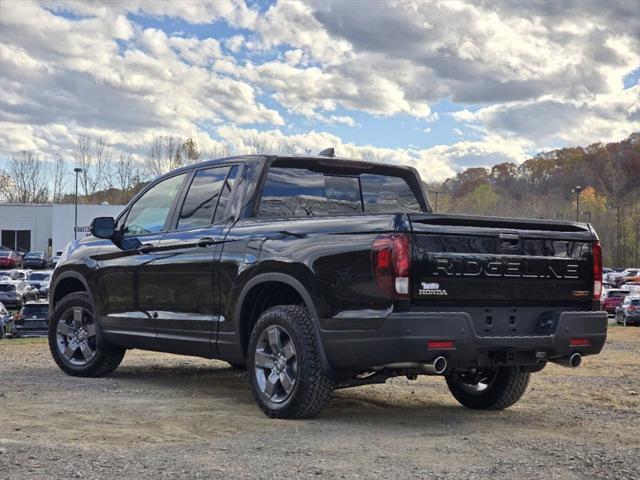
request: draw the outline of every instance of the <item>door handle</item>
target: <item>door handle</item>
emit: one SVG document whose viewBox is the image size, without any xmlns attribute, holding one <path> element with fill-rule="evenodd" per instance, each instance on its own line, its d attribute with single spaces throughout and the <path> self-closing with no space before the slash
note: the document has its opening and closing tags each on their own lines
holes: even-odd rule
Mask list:
<svg viewBox="0 0 640 480">
<path fill-rule="evenodd" d="M 197 243 L 198 246 L 201 247 L 205 247 L 213 245 L 216 243 L 214 239 L 210 237 L 204 237 L 200 239 L 199 239 Z"/>
<path fill-rule="evenodd" d="M 154 248 L 155 247 L 151 244 L 144 244 L 139 247 L 138 247 L 137 251 L 142 254 L 150 253 Z"/>
</svg>

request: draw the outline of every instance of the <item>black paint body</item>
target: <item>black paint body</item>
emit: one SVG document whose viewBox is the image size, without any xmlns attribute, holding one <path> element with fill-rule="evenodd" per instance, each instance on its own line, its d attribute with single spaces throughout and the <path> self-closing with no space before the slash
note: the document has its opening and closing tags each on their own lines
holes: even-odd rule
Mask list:
<svg viewBox="0 0 640 480">
<path fill-rule="evenodd" d="M 175 221 L 179 203 L 195 170 L 218 165 L 237 165 L 239 172 L 222 221 L 204 229 L 177 231 L 167 227 L 164 231 L 129 239 L 128 246 L 116 246 L 112 241 L 88 237 L 70 245 L 55 269 L 51 283 L 51 308 L 67 293 L 82 289 L 90 293 L 104 338 L 121 346 L 223 359 L 235 363 L 244 363 L 253 318 L 251 312 L 259 292 L 274 299 L 283 288 L 307 306 L 316 322 L 327 373 L 355 372 L 399 362 L 428 362 L 438 355 L 448 356 L 450 369 L 499 364 L 537 365 L 536 353 L 543 351 L 546 359 L 564 357 L 576 349 L 569 347 L 569 337 L 589 338 L 591 345 L 577 349 L 584 355 L 599 353 L 606 338 L 606 317 L 593 299 L 591 244 L 598 239 L 590 226 L 578 223 L 433 214 L 415 169 L 320 158 L 280 158 L 265 156 L 249 156 L 206 162 L 168 174 L 187 173 L 186 180 L 170 214 Z M 422 213 L 353 214 L 286 218 L 264 218 L 256 215 L 266 171 L 275 160 L 280 165 L 312 165 L 338 174 L 359 170 L 404 176 L 418 198 Z M 379 235 L 396 232 L 410 233 L 412 254 L 410 296 L 405 299 L 388 299 L 377 287 L 372 268 L 372 244 Z M 426 348 L 429 340 L 455 340 L 456 350 L 433 351 Z M 424 283 L 446 291 L 446 295 L 420 294 Z M 149 188 L 166 176 L 150 183 Z"/>
</svg>

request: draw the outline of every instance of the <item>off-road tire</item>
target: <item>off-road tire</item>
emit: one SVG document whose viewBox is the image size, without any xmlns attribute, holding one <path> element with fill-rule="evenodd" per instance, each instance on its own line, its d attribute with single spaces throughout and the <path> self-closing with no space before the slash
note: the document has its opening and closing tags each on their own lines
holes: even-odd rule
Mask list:
<svg viewBox="0 0 640 480">
<path fill-rule="evenodd" d="M 95 356 L 86 365 L 75 365 L 69 362 L 59 350 L 57 344 L 57 328 L 62 314 L 70 308 L 75 307 L 81 307 L 87 310 L 93 314 L 93 304 L 88 294 L 84 292 L 78 292 L 67 295 L 56 305 L 52 316 L 49 321 L 48 340 L 50 350 L 54 360 L 60 369 L 69 375 L 83 377 L 101 377 L 109 374 L 117 368 L 123 359 L 126 349 L 114 346 L 107 343 L 102 336 L 98 325 L 96 325 L 97 349 Z"/>
<path fill-rule="evenodd" d="M 482 393 L 471 393 L 466 390 L 460 385 L 460 381 L 455 374 L 451 375 L 446 378 L 447 384 L 450 391 L 456 400 L 462 405 L 470 409 L 483 410 L 503 410 L 515 404 L 523 395 L 528 385 L 530 378 L 530 373 L 521 371 L 518 367 L 499 367 L 494 381 Z"/>
<path fill-rule="evenodd" d="M 256 401 L 261 410 L 268 416 L 274 418 L 281 418 L 298 419 L 315 417 L 322 409 L 330 399 L 333 391 L 333 384 L 323 371 L 320 353 L 320 343 L 311 316 L 305 307 L 297 305 L 286 305 L 272 307 L 264 312 L 255 323 L 249 342 L 247 360 L 247 372 L 252 390 Z M 274 403 L 265 398 L 259 388 L 255 364 L 255 357 L 258 340 L 263 331 L 274 324 L 283 327 L 289 335 L 296 349 L 297 373 L 293 390 L 287 399 L 280 403 Z"/>
</svg>

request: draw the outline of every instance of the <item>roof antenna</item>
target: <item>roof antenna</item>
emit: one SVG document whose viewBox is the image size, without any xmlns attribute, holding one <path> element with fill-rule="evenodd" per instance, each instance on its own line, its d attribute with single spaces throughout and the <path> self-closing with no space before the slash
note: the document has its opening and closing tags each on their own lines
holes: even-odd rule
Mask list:
<svg viewBox="0 0 640 480">
<path fill-rule="evenodd" d="M 322 156 L 334 158 L 335 156 L 335 152 L 334 148 L 327 148 L 323 150 L 317 155 Z"/>
</svg>

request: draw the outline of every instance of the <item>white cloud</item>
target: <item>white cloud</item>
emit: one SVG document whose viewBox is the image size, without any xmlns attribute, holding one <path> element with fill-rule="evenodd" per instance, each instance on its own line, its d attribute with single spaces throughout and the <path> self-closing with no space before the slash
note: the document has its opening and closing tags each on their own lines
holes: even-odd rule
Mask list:
<svg viewBox="0 0 640 480">
<path fill-rule="evenodd" d="M 78 134 L 86 133 L 107 136 L 114 145 L 141 151 L 153 135 L 166 134 L 196 137 L 199 144 L 215 146 L 217 141 L 205 132 L 211 130 L 240 148 L 257 131 L 246 127 L 261 123 L 279 144 L 317 150 L 332 144 L 348 153 L 357 147 L 323 131 L 287 136 L 277 127 L 301 127 L 285 124 L 282 112 L 304 116 L 307 121 L 347 127 L 367 127 L 363 113 L 393 121 L 394 117 L 411 116 L 435 124 L 440 118 L 434 106 L 444 100 L 461 104 L 451 116 L 474 131 L 474 142 L 465 138 L 466 129 L 457 129 L 460 141 L 427 149 L 362 146 L 374 159 L 409 163 L 434 179 L 453 173 L 458 167 L 520 160 L 538 149 L 557 144 L 582 144 L 623 138 L 639 126 L 639 86 L 623 89 L 622 78 L 640 65 L 640 19 L 630 1 L 567 0 L 562 2 L 479 1 L 475 2 L 348 2 L 329 0 L 279 1 L 262 12 L 241 0 L 90 2 L 70 0 L 36 2 L 25 0 L 1 9 L 0 26 L 0 147 L 5 152 L 20 149 L 37 149 L 44 152 L 65 151 Z M 156 28 L 144 28 L 130 13 L 165 20 L 178 18 L 205 31 L 212 22 L 225 22 L 231 33 L 227 38 L 199 38 Z"/>
</svg>

